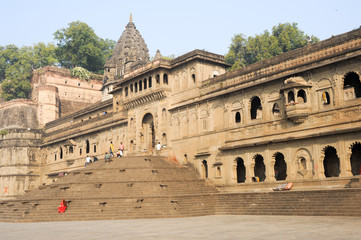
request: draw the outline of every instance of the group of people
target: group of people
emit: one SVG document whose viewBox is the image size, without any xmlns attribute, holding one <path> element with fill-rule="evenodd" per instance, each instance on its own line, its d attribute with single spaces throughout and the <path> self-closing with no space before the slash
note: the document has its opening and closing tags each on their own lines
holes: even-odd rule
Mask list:
<svg viewBox="0 0 361 240">
<path fill-rule="evenodd" d="M 104 156 L 105 161 L 109 161 L 112 156 L 115 157 L 114 152 L 114 145 L 111 140 L 110 142 L 109 153 L 107 151 L 105 154 L 105 158 Z M 116 153 L 118 158 L 121 158 L 123 156 L 125 147 L 122 141 L 119 146 L 118 151 Z M 93 156 L 93 162 L 90 156 L 89 158 L 89 155 L 87 155 L 85 165 L 85 167 L 91 163 L 94 162 L 94 163 L 98 161 L 98 158 L 95 156 Z"/>
<path fill-rule="evenodd" d="M 116 151 L 117 157 L 117 158 L 121 158 L 123 155 L 124 149 L 125 147 L 123 143 L 121 142 L 119 146 L 117 153 Z M 115 156 L 114 153 L 114 146 L 111 140 L 110 143 L 110 151 L 109 149 L 110 153 L 109 154 L 114 157 Z"/>
</svg>

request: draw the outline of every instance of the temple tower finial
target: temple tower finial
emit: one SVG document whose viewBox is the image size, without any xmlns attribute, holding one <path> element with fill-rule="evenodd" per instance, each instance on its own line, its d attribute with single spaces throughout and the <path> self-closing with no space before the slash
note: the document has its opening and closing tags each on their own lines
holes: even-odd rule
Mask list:
<svg viewBox="0 0 361 240">
<path fill-rule="evenodd" d="M 130 17 L 129 22 L 132 22 L 132 13 L 130 13 Z"/>
</svg>

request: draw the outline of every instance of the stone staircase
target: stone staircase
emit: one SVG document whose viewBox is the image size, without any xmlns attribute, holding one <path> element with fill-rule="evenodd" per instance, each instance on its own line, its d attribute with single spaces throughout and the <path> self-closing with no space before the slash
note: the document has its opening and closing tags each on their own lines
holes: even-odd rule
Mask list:
<svg viewBox="0 0 361 240">
<path fill-rule="evenodd" d="M 114 158 L 107 164 L 103 160 L 82 169 L 71 172 L 67 175 L 59 178 L 53 184 L 41 186 L 14 200 L 0 201 L 0 221 L 17 222 L 66 221 L 109 220 L 114 219 L 188 217 L 196 216 L 237 214 L 242 215 L 323 215 L 338 216 L 356 216 L 361 217 L 361 189 L 347 185 L 343 188 L 308 190 L 295 190 L 274 192 L 270 190 L 266 192 L 233 192 L 219 191 L 207 182 L 197 177 L 191 169 L 180 166 L 162 157 L 146 156 L 133 156 L 120 159 Z M 62 198 L 68 201 L 68 210 L 62 214 L 56 212 Z"/>
<path fill-rule="evenodd" d="M 121 159 L 114 158 L 108 163 L 101 161 L 94 163 L 83 169 L 71 172 L 50 185 L 44 185 L 14 200 L 0 202 L 0 221 L 28 222 L 47 221 L 76 221 L 115 219 L 147 218 L 200 216 L 214 214 L 217 190 L 198 177 L 189 169 L 180 166 L 161 157 L 141 156 L 143 157 L 125 157 Z M 62 198 L 68 201 L 68 209 L 63 215 L 56 212 Z"/>
<path fill-rule="evenodd" d="M 277 192 L 247 193 L 238 193 L 218 194 L 218 204 L 217 202 L 216 214 L 221 215 L 233 214 L 248 215 L 287 215 L 340 216 L 361 216 L 361 189 L 336 189 L 324 190 L 282 191 Z"/>
</svg>

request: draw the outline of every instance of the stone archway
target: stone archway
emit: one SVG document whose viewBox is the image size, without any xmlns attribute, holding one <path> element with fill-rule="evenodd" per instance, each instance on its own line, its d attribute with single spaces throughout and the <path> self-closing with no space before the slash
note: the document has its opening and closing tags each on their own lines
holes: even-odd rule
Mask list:
<svg viewBox="0 0 361 240">
<path fill-rule="evenodd" d="M 246 178 L 246 170 L 243 159 L 239 157 L 237 157 L 235 161 L 237 165 L 236 166 L 237 182 L 237 183 L 241 183 L 245 182 Z"/>
<path fill-rule="evenodd" d="M 153 153 L 153 150 L 155 146 L 155 137 L 154 120 L 153 115 L 150 113 L 148 113 L 144 115 L 142 122 L 142 133 L 141 133 L 144 140 L 142 143 L 142 150 L 145 150 L 146 153 L 151 154 Z"/>
<path fill-rule="evenodd" d="M 287 165 L 285 161 L 284 155 L 282 153 L 278 152 L 274 154 L 275 163 L 274 166 L 275 178 L 277 181 L 282 180 L 286 180 L 287 174 Z"/>
<path fill-rule="evenodd" d="M 337 152 L 335 148 L 331 146 L 327 146 L 324 150 L 323 152 L 324 154 L 324 158 L 323 162 L 324 166 L 324 173 L 326 177 L 338 177 L 340 173 L 340 161 L 338 155 L 337 157 Z"/>
<path fill-rule="evenodd" d="M 352 144 L 351 148 L 350 146 L 351 152 L 350 161 L 351 167 L 351 171 L 353 176 L 358 175 L 360 175 L 361 165 L 361 143 L 359 142 L 355 142 L 357 143 Z"/>
<path fill-rule="evenodd" d="M 264 163 L 264 159 L 261 154 L 256 154 L 254 157 L 254 176 L 259 178 L 259 181 L 264 182 L 266 178 L 266 168 Z"/>
</svg>

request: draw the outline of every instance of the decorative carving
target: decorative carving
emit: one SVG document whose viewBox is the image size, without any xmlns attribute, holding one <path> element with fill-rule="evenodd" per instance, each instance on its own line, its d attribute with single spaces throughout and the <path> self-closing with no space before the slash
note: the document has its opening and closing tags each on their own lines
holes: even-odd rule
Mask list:
<svg viewBox="0 0 361 240">
<path fill-rule="evenodd" d="M 140 97 L 136 99 L 132 99 L 124 102 L 124 106 L 126 110 L 127 109 L 133 108 L 140 105 L 147 104 L 154 101 L 157 101 L 166 97 L 164 90 L 158 90 L 160 91 L 149 93 L 151 94 L 140 96 Z"/>
</svg>

